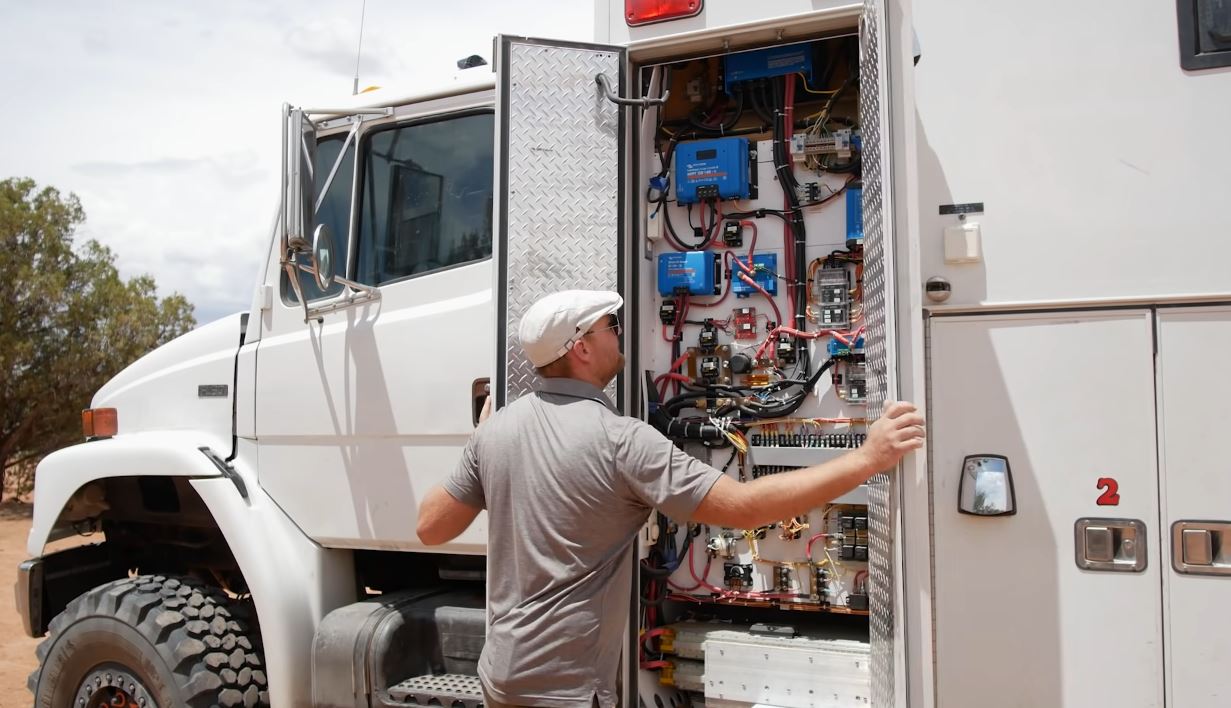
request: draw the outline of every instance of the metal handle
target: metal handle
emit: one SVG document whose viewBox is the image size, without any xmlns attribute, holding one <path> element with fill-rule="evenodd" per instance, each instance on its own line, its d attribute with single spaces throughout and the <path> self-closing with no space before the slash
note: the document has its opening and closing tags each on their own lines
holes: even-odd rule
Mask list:
<svg viewBox="0 0 1231 708">
<path fill-rule="evenodd" d="M 1202 521 L 1189 520 L 1175 522 L 1172 526 L 1172 563 L 1175 570 L 1182 574 L 1203 575 L 1231 576 L 1231 522 L 1219 521 Z"/>
<path fill-rule="evenodd" d="M 1132 519 L 1108 518 L 1081 518 L 1076 521 L 1074 529 L 1075 537 L 1075 558 L 1077 566 L 1084 570 L 1122 572 L 1142 572 L 1147 566 L 1146 527 L 1143 521 Z"/>
<path fill-rule="evenodd" d="M 660 98 L 642 98 L 638 99 L 619 97 L 611 88 L 605 75 L 600 73 L 595 76 L 596 82 L 608 100 L 620 105 L 637 106 L 645 108 L 665 104 L 670 94 L 670 90 L 665 90 Z"/>
</svg>

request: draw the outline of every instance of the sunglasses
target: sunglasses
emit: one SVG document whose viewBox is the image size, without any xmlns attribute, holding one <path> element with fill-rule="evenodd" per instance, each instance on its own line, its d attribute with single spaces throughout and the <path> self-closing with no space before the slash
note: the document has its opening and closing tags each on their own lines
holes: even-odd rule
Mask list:
<svg viewBox="0 0 1231 708">
<path fill-rule="evenodd" d="M 619 337 L 622 333 L 622 327 L 616 314 L 609 314 L 607 317 L 608 326 L 597 329 L 592 329 L 586 332 L 586 335 L 599 333 L 608 330 L 615 330 L 615 334 Z"/>
</svg>

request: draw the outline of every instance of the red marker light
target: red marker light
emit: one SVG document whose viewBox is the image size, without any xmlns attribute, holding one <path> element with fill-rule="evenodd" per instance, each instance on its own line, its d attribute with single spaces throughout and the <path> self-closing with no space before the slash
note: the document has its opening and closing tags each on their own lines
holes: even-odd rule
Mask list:
<svg viewBox="0 0 1231 708">
<path fill-rule="evenodd" d="M 636 26 L 694 16 L 701 12 L 704 0 L 625 0 L 625 16 L 628 26 Z"/>
</svg>

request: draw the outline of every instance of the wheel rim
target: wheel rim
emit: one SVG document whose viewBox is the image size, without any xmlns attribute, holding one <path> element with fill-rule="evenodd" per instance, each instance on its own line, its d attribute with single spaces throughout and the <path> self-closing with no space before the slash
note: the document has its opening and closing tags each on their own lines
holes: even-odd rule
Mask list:
<svg viewBox="0 0 1231 708">
<path fill-rule="evenodd" d="M 156 703 L 138 675 L 125 667 L 112 664 L 102 666 L 91 671 L 80 684 L 76 693 L 75 708 L 158 708 Z"/>
</svg>

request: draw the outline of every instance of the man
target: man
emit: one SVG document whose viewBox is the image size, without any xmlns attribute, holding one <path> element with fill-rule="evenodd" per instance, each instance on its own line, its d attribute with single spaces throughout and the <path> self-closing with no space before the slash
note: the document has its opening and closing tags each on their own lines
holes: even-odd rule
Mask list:
<svg viewBox="0 0 1231 708">
<path fill-rule="evenodd" d="M 653 507 L 679 523 L 688 521 L 746 529 L 808 512 L 849 491 L 875 473 L 892 468 L 904 454 L 923 445 L 923 419 L 908 402 L 887 405 L 885 415 L 870 427 L 863 447 L 827 464 L 741 483 L 684 453 L 647 423 L 617 414 L 602 390 L 624 366 L 617 313 L 624 301 L 615 292 L 567 291 L 543 297 L 528 310 L 518 327 L 522 348 L 543 379 L 541 389 L 516 401 L 480 425 L 471 439 L 453 476 L 425 496 L 419 512 L 418 536 L 428 546 L 447 542 L 465 530 L 483 508 L 488 511 L 488 638 L 478 666 L 488 706 L 521 705 L 567 708 L 612 707 L 616 702 L 616 677 L 632 584 L 632 542 Z"/>
</svg>

